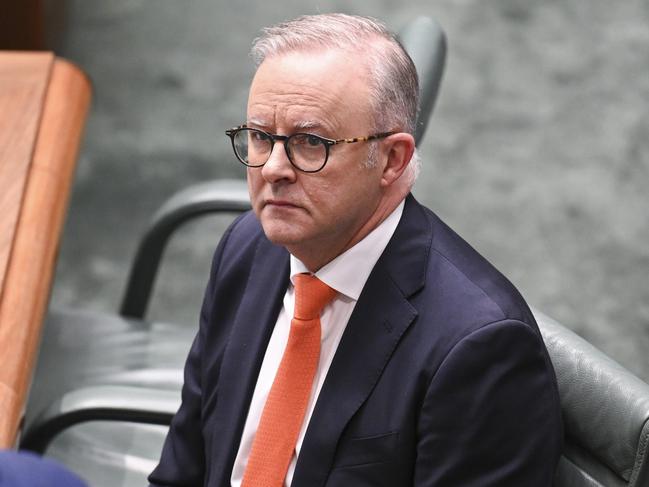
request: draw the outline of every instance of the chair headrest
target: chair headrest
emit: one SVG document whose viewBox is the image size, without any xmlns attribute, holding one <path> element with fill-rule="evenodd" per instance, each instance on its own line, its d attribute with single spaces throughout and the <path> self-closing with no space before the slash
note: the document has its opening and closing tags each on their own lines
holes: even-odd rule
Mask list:
<svg viewBox="0 0 649 487">
<path fill-rule="evenodd" d="M 401 43 L 410 56 L 415 65 L 419 79 L 420 107 L 416 129 L 415 138 L 418 145 L 425 132 L 434 107 L 445 66 L 446 52 L 446 38 L 441 26 L 435 21 L 428 17 L 420 16 L 409 22 L 400 32 L 398 36 Z"/>
</svg>

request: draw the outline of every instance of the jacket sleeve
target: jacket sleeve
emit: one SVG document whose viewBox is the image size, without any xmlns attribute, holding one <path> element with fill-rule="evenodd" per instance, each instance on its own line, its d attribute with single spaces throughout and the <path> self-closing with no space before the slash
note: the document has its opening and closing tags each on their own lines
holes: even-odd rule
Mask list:
<svg viewBox="0 0 649 487">
<path fill-rule="evenodd" d="M 192 344 L 185 366 L 181 405 L 173 419 L 163 447 L 159 464 L 148 477 L 151 487 L 179 487 L 203 485 L 205 470 L 205 452 L 202 431 L 201 413 L 202 409 L 202 364 L 204 343 L 208 327 L 213 325 L 215 287 L 219 268 L 227 242 L 232 230 L 241 217 L 239 216 L 224 235 L 214 255 L 210 275 L 201 310 L 199 330 Z"/>
<path fill-rule="evenodd" d="M 463 486 L 490 487 L 551 487 L 562 444 L 562 433 L 559 401 L 553 369 L 541 338 L 537 331 L 527 324 L 512 320 L 506 320 L 487 325 L 465 337 L 449 353 L 431 380 L 424 401 L 418 425 L 418 441 L 414 486 L 419 487 Z"/>
</svg>

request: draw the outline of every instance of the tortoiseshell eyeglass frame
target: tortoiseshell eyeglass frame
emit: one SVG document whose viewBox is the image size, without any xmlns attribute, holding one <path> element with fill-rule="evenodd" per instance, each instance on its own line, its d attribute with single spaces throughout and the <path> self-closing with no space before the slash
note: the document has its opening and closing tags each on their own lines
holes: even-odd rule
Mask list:
<svg viewBox="0 0 649 487">
<path fill-rule="evenodd" d="M 244 124 L 227 130 L 226 129 L 225 134 L 230 137 L 234 153 L 238 160 L 246 166 L 254 168 L 261 167 L 266 163 L 268 159 L 260 164 L 251 164 L 247 162 L 239 155 L 235 146 L 235 137 L 241 130 L 254 131 L 258 132 L 266 136 L 271 140 L 273 145 L 278 141 L 282 141 L 289 162 L 298 170 L 307 173 L 313 173 L 321 171 L 325 166 L 329 157 L 329 150 L 331 146 L 343 143 L 350 143 L 363 142 L 385 138 L 396 133 L 395 131 L 384 132 L 367 136 L 338 139 L 331 139 L 314 134 L 303 132 L 287 135 L 272 134 L 259 129 L 251 128 Z M 316 169 L 304 169 L 300 167 L 294 162 L 289 149 L 289 143 L 291 139 L 298 136 L 306 136 L 313 137 L 322 143 L 325 148 L 325 155 L 324 160 L 321 165 Z"/>
</svg>

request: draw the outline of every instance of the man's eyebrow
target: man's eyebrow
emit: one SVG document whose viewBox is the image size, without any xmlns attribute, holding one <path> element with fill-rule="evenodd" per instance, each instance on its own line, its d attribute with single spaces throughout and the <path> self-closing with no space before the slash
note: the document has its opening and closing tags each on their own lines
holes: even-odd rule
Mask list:
<svg viewBox="0 0 649 487">
<path fill-rule="evenodd" d="M 301 120 L 294 124 L 295 129 L 302 130 L 306 130 L 319 129 L 326 128 L 324 124 L 321 122 L 313 120 Z"/>
<path fill-rule="evenodd" d="M 253 118 L 249 118 L 246 123 L 249 126 L 268 127 L 267 121 L 261 119 Z"/>
<path fill-rule="evenodd" d="M 328 126 L 320 121 L 307 119 L 305 120 L 299 120 L 292 124 L 292 131 L 297 132 L 302 131 L 321 130 L 328 131 Z M 273 125 L 266 120 L 259 118 L 252 117 L 247 119 L 246 124 L 250 127 L 258 127 L 266 130 L 271 128 Z"/>
</svg>

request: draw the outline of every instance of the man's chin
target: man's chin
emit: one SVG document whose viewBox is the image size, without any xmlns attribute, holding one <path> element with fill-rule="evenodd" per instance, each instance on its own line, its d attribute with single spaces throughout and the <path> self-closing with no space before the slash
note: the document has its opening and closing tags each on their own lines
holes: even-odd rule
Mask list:
<svg viewBox="0 0 649 487">
<path fill-rule="evenodd" d="M 262 218 L 262 227 L 268 240 L 277 245 L 284 246 L 291 246 L 299 243 L 304 240 L 304 235 L 297 231 L 296 227 L 285 222 L 280 223 L 274 222 L 264 222 Z"/>
</svg>

